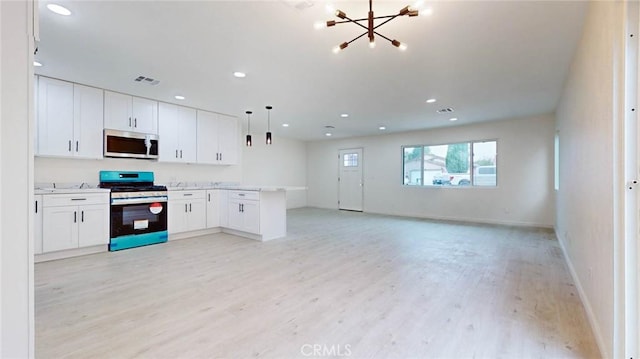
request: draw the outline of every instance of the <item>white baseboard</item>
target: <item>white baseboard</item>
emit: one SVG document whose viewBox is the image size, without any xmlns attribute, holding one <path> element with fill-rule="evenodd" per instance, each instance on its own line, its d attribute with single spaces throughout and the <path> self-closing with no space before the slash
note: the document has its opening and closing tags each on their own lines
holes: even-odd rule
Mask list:
<svg viewBox="0 0 640 359">
<path fill-rule="evenodd" d="M 565 239 L 559 235 L 556 228 L 554 228 L 555 234 L 563 253 L 565 260 L 578 292 L 580 298 L 587 314 L 587 317 L 593 331 L 600 354 L 602 358 L 609 358 L 604 349 L 605 347 L 601 330 L 589 300 L 583 289 L 583 287 L 565 247 Z"/>
</svg>

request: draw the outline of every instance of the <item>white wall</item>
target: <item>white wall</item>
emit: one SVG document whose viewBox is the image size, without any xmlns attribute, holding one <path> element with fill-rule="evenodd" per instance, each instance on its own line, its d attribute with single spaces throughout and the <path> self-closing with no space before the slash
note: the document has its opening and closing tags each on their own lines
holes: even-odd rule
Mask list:
<svg viewBox="0 0 640 359">
<path fill-rule="evenodd" d="M 296 208 L 306 206 L 306 185 L 307 181 L 306 170 L 306 144 L 302 141 L 278 137 L 274 132 L 273 143 L 267 146 L 264 141 L 264 133 L 253 135 L 253 147 L 243 146 L 242 183 L 250 185 L 281 186 L 291 187 L 287 191 L 287 208 Z"/>
<path fill-rule="evenodd" d="M 591 2 L 585 21 L 584 30 L 556 113 L 560 142 L 560 188 L 557 194 L 557 216 L 556 231 L 585 306 L 603 356 L 613 358 L 614 353 L 614 189 L 612 180 L 614 176 L 614 150 L 615 76 L 619 76 L 614 53 L 619 51 L 615 45 L 624 21 L 621 2 Z"/>
<path fill-rule="evenodd" d="M 307 147 L 308 205 L 325 208 L 337 208 L 338 194 L 338 149 L 363 147 L 364 195 L 364 211 L 374 213 L 504 224 L 550 227 L 554 225 L 553 165 L 554 116 L 547 115 L 522 119 L 484 123 L 397 134 L 326 141 L 310 142 Z M 485 139 L 498 139 L 498 186 L 494 188 L 466 188 L 418 187 L 403 186 L 401 145 L 438 144 Z"/>
<path fill-rule="evenodd" d="M 240 182 L 242 178 L 242 169 L 240 165 L 228 166 L 185 164 L 165 163 L 154 161 L 130 159 L 107 158 L 98 160 L 36 157 L 35 162 L 35 183 L 47 182 L 66 183 L 79 183 L 84 182 L 94 185 L 99 182 L 99 170 L 108 170 L 154 171 L 156 183 L 183 182 L 222 182 Z"/>
<path fill-rule="evenodd" d="M 235 182 L 252 185 L 287 186 L 300 188 L 287 191 L 287 208 L 305 207 L 306 203 L 306 190 L 302 189 L 306 186 L 306 148 L 304 143 L 300 141 L 275 137 L 272 146 L 267 146 L 261 141 L 256 140 L 251 148 L 242 145 L 239 158 L 241 165 L 228 166 L 164 163 L 155 161 L 128 159 L 109 158 L 97 160 L 38 157 L 35 160 L 35 183 L 48 183 L 52 182 L 66 184 L 85 182 L 94 185 L 99 182 L 98 174 L 100 170 L 115 170 L 154 171 L 156 183 L 185 182 Z"/>
<path fill-rule="evenodd" d="M 29 110 L 32 106 L 31 100 L 32 78 L 32 46 L 29 39 L 29 24 L 30 4 L 25 1 L 0 1 L 0 176 L 0 358 L 20 358 L 33 357 L 33 280 L 32 273 L 33 265 L 31 243 L 30 217 L 33 189 L 30 124 L 34 116 Z"/>
</svg>

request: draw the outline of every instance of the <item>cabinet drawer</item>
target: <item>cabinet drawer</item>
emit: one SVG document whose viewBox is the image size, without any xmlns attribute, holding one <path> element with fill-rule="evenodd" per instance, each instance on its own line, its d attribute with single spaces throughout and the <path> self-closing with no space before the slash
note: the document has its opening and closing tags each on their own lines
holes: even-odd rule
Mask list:
<svg viewBox="0 0 640 359">
<path fill-rule="evenodd" d="M 206 191 L 204 190 L 186 191 L 178 190 L 174 190 L 176 191 L 169 191 L 168 194 L 168 199 L 171 200 L 179 200 L 186 199 L 184 200 L 199 199 L 205 199 L 206 195 Z"/>
<path fill-rule="evenodd" d="M 43 195 L 43 207 L 66 206 L 90 205 L 97 204 L 109 204 L 109 197 L 110 199 L 108 192 L 103 194 L 51 194 Z"/>
<path fill-rule="evenodd" d="M 260 198 L 260 193 L 257 191 L 230 191 L 229 194 L 229 198 L 232 199 L 257 200 L 261 199 Z"/>
</svg>

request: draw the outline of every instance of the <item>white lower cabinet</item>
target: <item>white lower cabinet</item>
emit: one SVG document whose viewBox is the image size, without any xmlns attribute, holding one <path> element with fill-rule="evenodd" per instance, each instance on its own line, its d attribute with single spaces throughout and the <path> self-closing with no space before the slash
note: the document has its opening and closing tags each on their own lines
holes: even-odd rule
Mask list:
<svg viewBox="0 0 640 359">
<path fill-rule="evenodd" d="M 260 234 L 260 193 L 255 191 L 230 191 L 228 203 L 228 228 L 250 233 L 255 234 Z"/>
<path fill-rule="evenodd" d="M 206 228 L 213 228 L 220 227 L 220 190 L 207 190 L 206 193 Z"/>
<path fill-rule="evenodd" d="M 34 210 L 35 214 L 34 219 L 34 254 L 43 254 L 43 218 L 42 195 L 34 195 Z"/>
<path fill-rule="evenodd" d="M 206 213 L 207 207 L 205 199 L 207 190 L 197 190 L 195 191 L 169 191 L 168 198 L 168 229 L 169 233 L 178 233 L 199 230 L 206 228 L 207 217 Z"/>
<path fill-rule="evenodd" d="M 42 195 L 43 210 L 42 219 L 42 253 L 78 248 L 109 243 L 109 193 L 103 194 L 86 194 L 78 195 L 62 194 Z"/>
<path fill-rule="evenodd" d="M 169 191 L 168 229 L 170 234 L 174 234 L 204 229 L 218 229 L 228 233 L 263 241 L 286 236 L 286 196 L 285 191 L 233 190 L 229 189 L 210 189 L 208 190 L 177 190 Z"/>
</svg>

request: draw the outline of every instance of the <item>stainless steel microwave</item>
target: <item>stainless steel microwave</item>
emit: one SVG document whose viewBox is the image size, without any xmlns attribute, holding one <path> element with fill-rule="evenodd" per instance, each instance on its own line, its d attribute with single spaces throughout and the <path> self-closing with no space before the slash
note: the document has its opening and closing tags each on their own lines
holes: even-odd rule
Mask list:
<svg viewBox="0 0 640 359">
<path fill-rule="evenodd" d="M 158 136 L 154 134 L 148 134 L 125 131 L 106 129 L 104 131 L 104 157 L 136 158 L 145 159 L 158 159 Z"/>
</svg>

